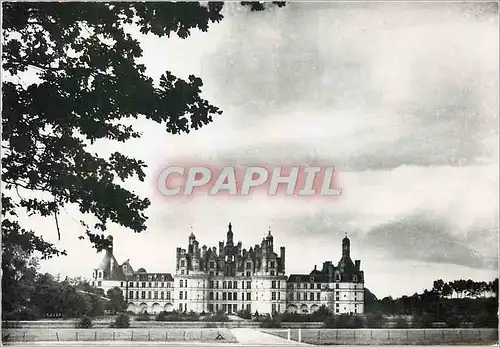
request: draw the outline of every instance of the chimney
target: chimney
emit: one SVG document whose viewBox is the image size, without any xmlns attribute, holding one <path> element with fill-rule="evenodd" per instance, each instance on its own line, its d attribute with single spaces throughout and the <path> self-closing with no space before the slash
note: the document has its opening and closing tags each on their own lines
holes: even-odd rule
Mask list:
<svg viewBox="0 0 500 347">
<path fill-rule="evenodd" d="M 225 255 L 224 247 L 224 243 L 225 242 L 221 241 L 219 243 L 219 256 L 224 257 Z"/>
<path fill-rule="evenodd" d="M 283 247 L 280 247 L 280 256 L 282 268 L 283 273 L 285 270 L 285 247 L 281 246 Z"/>
<path fill-rule="evenodd" d="M 355 260 L 355 267 L 357 271 L 360 271 L 360 260 Z"/>
</svg>

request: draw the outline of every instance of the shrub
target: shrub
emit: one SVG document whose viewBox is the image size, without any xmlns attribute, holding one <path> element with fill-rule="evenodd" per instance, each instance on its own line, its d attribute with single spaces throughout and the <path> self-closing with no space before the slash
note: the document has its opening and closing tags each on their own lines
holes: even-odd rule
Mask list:
<svg viewBox="0 0 500 347">
<path fill-rule="evenodd" d="M 335 315 L 337 316 L 331 315 L 327 316 L 324 321 L 324 328 L 360 328 L 364 327 L 365 323 L 362 317 L 354 315 L 341 314 L 343 315 Z"/>
<path fill-rule="evenodd" d="M 146 311 L 145 313 L 144 313 L 140 315 L 135 318 L 136 321 L 149 321 L 150 319 L 150 318 Z"/>
<path fill-rule="evenodd" d="M 192 311 L 191 311 L 186 315 L 184 315 L 184 320 L 189 321 L 197 321 L 199 320 L 199 316 L 196 312 Z"/>
<path fill-rule="evenodd" d="M 381 328 L 385 325 L 386 321 L 386 318 L 380 313 L 368 313 L 366 316 L 365 324 L 367 328 Z"/>
<path fill-rule="evenodd" d="M 91 318 L 85 315 L 77 322 L 76 327 L 82 329 L 88 329 L 92 327 L 92 322 Z"/>
<path fill-rule="evenodd" d="M 460 325 L 461 321 L 461 317 L 460 317 L 455 314 L 450 314 L 446 319 L 446 323 L 449 328 L 458 328 Z"/>
<path fill-rule="evenodd" d="M 252 315 L 251 315 L 250 311 L 246 310 L 241 310 L 237 312 L 237 314 L 240 318 L 249 320 L 252 319 Z"/>
<path fill-rule="evenodd" d="M 167 312 L 163 311 L 162 311 L 156 315 L 155 320 L 158 321 L 163 321 L 167 320 L 165 318 L 167 314 Z"/>
<path fill-rule="evenodd" d="M 498 326 L 498 316 L 496 315 L 489 315 L 489 314 L 485 312 L 481 312 L 472 319 L 474 328 L 497 328 Z"/>
<path fill-rule="evenodd" d="M 155 318 L 156 321 L 198 321 L 200 317 L 196 312 L 190 311 L 188 314 L 184 313 L 180 313 L 176 311 L 171 312 L 161 311 Z"/>
<path fill-rule="evenodd" d="M 416 328 L 432 328 L 434 320 L 432 315 L 428 314 L 429 313 L 425 313 L 421 315 L 419 315 L 414 317 L 412 326 Z"/>
<path fill-rule="evenodd" d="M 36 309 L 27 308 L 23 308 L 6 314 L 5 315 L 4 319 L 8 321 L 33 321 L 37 320 L 41 317 L 39 311 L 35 308 Z"/>
<path fill-rule="evenodd" d="M 324 305 L 320 307 L 315 311 L 308 315 L 307 316 L 307 321 L 314 322 L 321 322 L 325 320 L 331 313 L 329 309 Z"/>
<path fill-rule="evenodd" d="M 229 319 L 227 315 L 222 311 L 219 311 L 215 313 L 215 314 L 204 317 L 204 320 L 210 322 L 225 322 L 229 321 Z"/>
<path fill-rule="evenodd" d="M 285 312 L 287 313 L 282 314 L 281 317 L 282 322 L 308 322 L 312 320 L 313 318 L 312 316 L 307 314 L 291 313 Z"/>
<path fill-rule="evenodd" d="M 263 328 L 281 328 L 281 317 L 278 315 L 272 316 L 274 317 L 267 316 L 263 319 L 261 320 L 260 327 Z"/>
<path fill-rule="evenodd" d="M 399 329 L 404 329 L 408 328 L 408 324 L 407 320 L 403 317 L 398 317 L 397 319 L 396 317 L 394 328 Z"/>
<path fill-rule="evenodd" d="M 120 314 L 111 325 L 112 328 L 129 328 L 130 326 L 130 318 L 128 315 L 124 314 Z"/>
</svg>

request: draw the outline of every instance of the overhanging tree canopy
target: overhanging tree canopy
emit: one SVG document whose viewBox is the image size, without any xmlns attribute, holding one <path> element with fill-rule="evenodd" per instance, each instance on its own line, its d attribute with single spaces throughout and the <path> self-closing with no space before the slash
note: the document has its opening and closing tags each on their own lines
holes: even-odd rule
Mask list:
<svg viewBox="0 0 500 347">
<path fill-rule="evenodd" d="M 192 74 L 184 81 L 166 70 L 157 83 L 145 74 L 146 67 L 136 62 L 143 55 L 139 42 L 124 30 L 128 26 L 137 26 L 143 34 L 153 34 L 161 37 L 178 36 L 186 39 L 195 28 L 206 32 L 210 24 L 222 20 L 223 3 L 210 3 L 203 5 L 196 3 L 29 3 L 3 3 L 3 71 L 14 77 L 3 83 L 2 152 L 2 180 L 7 190 L 24 189 L 44 193 L 47 198 L 25 198 L 20 194 L 2 194 L 2 231 L 4 252 L 18 245 L 26 252 L 40 251 L 45 258 L 61 252 L 31 231 L 25 230 L 16 218 L 16 210 L 23 209 L 29 213 L 53 217 L 59 233 L 57 217 L 61 208 L 68 203 L 76 203 L 82 213 L 94 215 L 100 221 L 92 227 L 82 223 L 90 240 L 99 251 L 108 245 L 102 234 L 108 223 L 113 222 L 137 232 L 144 231 L 147 217 L 144 212 L 151 202 L 123 188 L 117 181 L 133 177 L 143 180 L 145 163 L 117 152 L 105 159 L 87 151 L 87 144 L 100 139 L 108 139 L 121 142 L 141 136 L 132 127 L 121 124 L 124 119 L 143 117 L 165 127 L 166 132 L 172 134 L 188 133 L 212 122 L 214 116 L 223 113 L 220 109 L 201 97 L 202 80 Z M 21 75 L 28 71 L 36 73 L 38 81 L 26 84 Z M 254 11 L 261 11 L 266 7 L 259 2 L 244 2 Z M 275 2 L 280 8 L 285 3 Z"/>
</svg>

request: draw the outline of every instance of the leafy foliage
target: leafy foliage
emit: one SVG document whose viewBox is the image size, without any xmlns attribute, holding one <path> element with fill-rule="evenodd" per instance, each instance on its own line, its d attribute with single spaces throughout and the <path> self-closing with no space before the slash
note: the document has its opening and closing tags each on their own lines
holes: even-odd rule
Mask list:
<svg viewBox="0 0 500 347">
<path fill-rule="evenodd" d="M 116 328 L 129 328 L 130 326 L 130 318 L 128 315 L 124 314 L 121 314 L 117 316 L 115 320 L 111 325 L 111 327 Z"/>
<path fill-rule="evenodd" d="M 78 203 L 81 212 L 93 214 L 100 221 L 91 228 L 82 222 L 91 241 L 100 249 L 107 246 L 103 235 L 95 234 L 92 229 L 104 231 L 108 222 L 113 222 L 138 232 L 145 230 L 146 217 L 144 213 L 150 202 L 121 187 L 117 182 L 133 177 L 143 180 L 145 163 L 116 152 L 106 159 L 86 151 L 88 144 L 104 139 L 122 142 L 141 136 L 132 127 L 122 124 L 125 119 L 142 117 L 165 126 L 166 132 L 173 134 L 188 133 L 210 123 L 221 111 L 200 96 L 202 84 L 201 79 L 192 75 L 186 80 L 179 79 L 167 70 L 156 83 L 145 74 L 146 67 L 135 61 L 143 55 L 139 42 L 124 29 L 132 25 L 140 28 L 141 33 L 168 37 L 173 33 L 182 38 L 188 37 L 193 29 L 207 30 L 209 23 L 221 21 L 222 4 L 213 2 L 206 7 L 196 3 L 3 3 L 3 70 L 12 76 L 19 76 L 24 72 L 36 72 L 38 81 L 27 86 L 13 80 L 3 82 L 2 157 L 2 180 L 8 189 L 23 189 L 45 193 L 46 198 L 30 198 L 18 196 L 17 202 L 11 199 L 5 208 L 9 213 L 19 207 L 31 214 L 56 217 L 67 203 Z M 13 233 L 26 234 L 10 218 L 5 221 Z"/>
<path fill-rule="evenodd" d="M 282 321 L 281 316 L 277 315 L 273 315 L 271 318 L 271 316 L 267 316 L 263 318 L 260 322 L 260 327 L 263 328 L 281 328 L 281 325 Z"/>
<path fill-rule="evenodd" d="M 85 315 L 79 320 L 77 324 L 77 328 L 86 329 L 88 329 L 92 327 L 92 321 L 90 317 Z"/>
<path fill-rule="evenodd" d="M 237 312 L 238 317 L 248 320 L 252 319 L 252 315 L 250 311 L 248 310 L 241 310 Z"/>
<path fill-rule="evenodd" d="M 203 317 L 203 320 L 209 322 L 225 322 L 229 321 L 229 317 L 222 311 L 219 311 L 215 313 L 214 314 Z"/>
<path fill-rule="evenodd" d="M 124 311 L 126 307 L 126 303 L 123 294 L 122 290 L 118 287 L 114 287 L 114 288 L 109 289 L 106 294 L 106 296 L 109 300 L 107 301 L 105 305 L 105 309 L 110 311 L 113 314 L 119 312 L 121 312 L 120 313 Z"/>
<path fill-rule="evenodd" d="M 327 316 L 324 322 L 324 328 L 360 328 L 364 327 L 365 323 L 363 318 L 359 316 L 353 315 L 341 314 L 343 315 L 331 315 Z"/>
<path fill-rule="evenodd" d="M 135 318 L 136 321 L 150 321 L 150 316 L 146 313 L 148 312 L 144 312 L 144 313 L 140 315 Z"/>
<path fill-rule="evenodd" d="M 199 321 L 200 319 L 200 315 L 192 311 L 188 313 L 181 312 L 175 311 L 169 312 L 163 311 L 156 315 L 155 320 L 158 321 Z"/>
<path fill-rule="evenodd" d="M 397 317 L 395 321 L 394 327 L 397 329 L 407 329 L 409 326 L 408 321 L 403 317 Z"/>
</svg>

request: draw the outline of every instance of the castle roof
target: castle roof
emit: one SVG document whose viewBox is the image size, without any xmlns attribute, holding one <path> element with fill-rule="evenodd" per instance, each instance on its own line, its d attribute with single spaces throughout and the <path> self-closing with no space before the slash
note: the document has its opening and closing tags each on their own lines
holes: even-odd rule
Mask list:
<svg viewBox="0 0 500 347">
<path fill-rule="evenodd" d="M 320 272 L 319 274 L 291 274 L 288 278 L 287 282 L 293 282 L 298 283 L 302 282 L 306 283 L 321 282 L 327 282 L 327 279 L 325 275 L 324 277 L 324 274 Z"/>
</svg>

